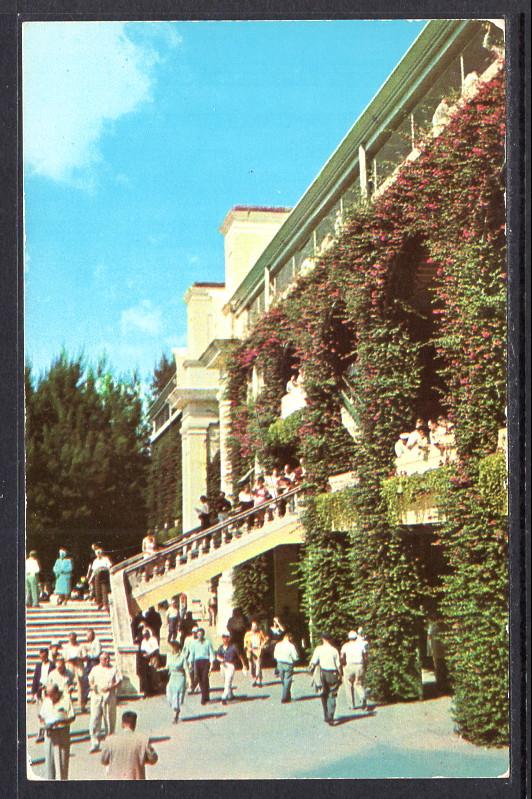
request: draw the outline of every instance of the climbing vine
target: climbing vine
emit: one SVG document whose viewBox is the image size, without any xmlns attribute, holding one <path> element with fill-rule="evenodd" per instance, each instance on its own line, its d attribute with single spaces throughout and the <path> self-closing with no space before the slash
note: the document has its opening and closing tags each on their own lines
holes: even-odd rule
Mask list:
<svg viewBox="0 0 532 799">
<path fill-rule="evenodd" d="M 400 513 L 390 502 L 399 485 L 411 496 L 450 486 L 441 500 L 445 522 L 440 533 L 451 574 L 444 577 L 442 611 L 454 699 L 453 710 L 458 729 L 473 742 L 502 743 L 507 737 L 507 688 L 505 678 L 492 679 L 507 674 L 507 530 L 504 509 L 494 504 L 487 485 L 504 478 L 483 460 L 495 451 L 498 429 L 504 425 L 506 382 L 506 287 L 503 166 L 505 109 L 502 69 L 470 101 L 459 101 L 445 130 L 434 139 L 428 137 L 420 156 L 403 166 L 394 183 L 376 201 L 353 209 L 334 245 L 317 262 L 311 273 L 299 278 L 290 294 L 268 311 L 238 349 L 229 366 L 233 464 L 249 466 L 258 450 L 266 464 L 268 453 L 263 434 L 278 418 L 289 356 L 304 371 L 307 403 L 297 431 L 299 454 L 303 455 L 310 488 L 325 489 L 329 475 L 353 469 L 359 481 L 350 495 L 352 522 L 344 542 L 330 537 L 330 525 L 311 498 L 305 519 L 307 541 L 302 563 L 304 602 L 311 629 L 328 620 L 337 635 L 350 623 L 363 623 L 373 644 L 368 679 L 376 699 L 408 699 L 421 695 L 421 673 L 418 643 L 426 588 L 417 549 L 400 524 Z M 446 414 L 454 422 L 459 461 L 455 471 L 408 482 L 386 482 L 394 472 L 394 440 L 427 407 Z M 343 381 L 347 374 L 353 389 L 350 400 L 360 433 L 356 444 L 341 423 Z M 264 386 L 251 407 L 246 390 L 253 367 L 263 370 Z M 421 274 L 430 274 L 430 286 L 420 301 Z"/>
</svg>

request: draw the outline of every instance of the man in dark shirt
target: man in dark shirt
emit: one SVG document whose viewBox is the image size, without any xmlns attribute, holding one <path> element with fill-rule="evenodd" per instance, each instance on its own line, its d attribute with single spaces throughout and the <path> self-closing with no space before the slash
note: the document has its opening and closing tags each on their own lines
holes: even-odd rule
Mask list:
<svg viewBox="0 0 532 799">
<path fill-rule="evenodd" d="M 234 698 L 232 683 L 237 663 L 240 661 L 242 665 L 243 673 L 247 674 L 246 664 L 237 646 L 232 642 L 229 632 L 222 634 L 222 644 L 216 652 L 216 659 L 220 662 L 222 671 L 224 675 L 224 690 L 222 696 L 222 704 L 226 705 L 227 701 Z"/>
</svg>

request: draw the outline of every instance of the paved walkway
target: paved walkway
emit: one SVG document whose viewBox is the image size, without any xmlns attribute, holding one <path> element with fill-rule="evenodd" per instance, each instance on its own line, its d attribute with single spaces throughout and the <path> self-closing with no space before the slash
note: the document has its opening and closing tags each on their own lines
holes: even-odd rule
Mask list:
<svg viewBox="0 0 532 799">
<path fill-rule="evenodd" d="M 179 725 L 171 725 L 172 713 L 163 696 L 119 704 L 118 719 L 125 708 L 138 712 L 138 728 L 151 736 L 159 756 L 157 766 L 147 768 L 147 778 L 156 780 L 189 779 L 355 778 L 492 777 L 502 776 L 508 767 L 508 750 L 478 748 L 462 740 L 453 733 L 449 697 L 378 707 L 373 715 L 348 709 L 343 689 L 339 693 L 335 727 L 323 723 L 320 700 L 311 692 L 309 675 L 305 671 L 295 674 L 292 704 L 280 705 L 280 687 L 271 670 L 266 670 L 263 688 L 252 688 L 249 677 L 238 672 L 235 680 L 237 699 L 226 706 L 221 705 L 221 677 L 219 673 L 212 675 L 213 692 L 208 706 L 201 707 L 198 695 L 187 696 Z M 97 754 L 89 755 L 88 714 L 77 718 L 72 728 L 70 779 L 105 779 L 105 771 Z M 34 734 L 29 740 L 29 754 L 32 759 L 34 777 L 43 779 L 43 745 L 34 744 Z M 36 709 L 30 704 L 28 724 L 30 734 L 36 731 Z"/>
</svg>

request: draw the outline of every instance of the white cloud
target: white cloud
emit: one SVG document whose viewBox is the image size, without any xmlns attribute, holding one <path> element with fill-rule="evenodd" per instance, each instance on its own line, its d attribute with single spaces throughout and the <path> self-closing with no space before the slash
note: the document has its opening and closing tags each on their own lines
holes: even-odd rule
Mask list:
<svg viewBox="0 0 532 799">
<path fill-rule="evenodd" d="M 127 335 L 130 333 L 139 331 L 145 334 L 155 336 L 159 335 L 162 331 L 163 323 L 161 310 L 153 306 L 150 300 L 143 300 L 137 305 L 122 311 L 120 319 L 120 330 L 122 335 Z"/>
<path fill-rule="evenodd" d="M 99 141 L 107 126 L 124 115 L 132 112 L 151 99 L 153 66 L 160 60 L 153 46 L 134 43 L 126 34 L 127 23 L 87 22 L 30 22 L 23 25 L 23 98 L 24 120 L 24 161 L 29 171 L 54 180 L 92 185 L 88 169 L 100 160 Z"/>
</svg>

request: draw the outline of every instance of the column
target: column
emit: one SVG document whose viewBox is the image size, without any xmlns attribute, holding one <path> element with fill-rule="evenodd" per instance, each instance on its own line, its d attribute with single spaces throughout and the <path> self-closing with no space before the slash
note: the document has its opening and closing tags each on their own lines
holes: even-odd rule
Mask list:
<svg viewBox="0 0 532 799">
<path fill-rule="evenodd" d="M 195 508 L 201 495 L 206 494 L 207 488 L 207 432 L 209 425 L 218 420 L 218 410 L 215 403 L 204 402 L 190 402 L 185 408 L 183 412 L 181 428 L 182 446 L 183 531 L 187 531 L 199 525 L 198 518 Z"/>
<path fill-rule="evenodd" d="M 367 176 L 366 153 L 364 147 L 359 146 L 359 169 L 360 191 L 362 197 L 367 197 Z"/>
<path fill-rule="evenodd" d="M 218 401 L 219 415 L 220 449 L 221 490 L 225 492 L 229 498 L 232 494 L 232 474 L 228 443 L 228 439 L 230 434 L 230 401 L 225 398 L 225 381 L 222 381 L 222 386 L 217 396 Z"/>
<path fill-rule="evenodd" d="M 218 606 L 217 627 L 218 634 L 221 635 L 227 627 L 227 623 L 232 614 L 233 608 L 233 568 L 222 573 L 219 579 L 217 591 Z"/>
</svg>

